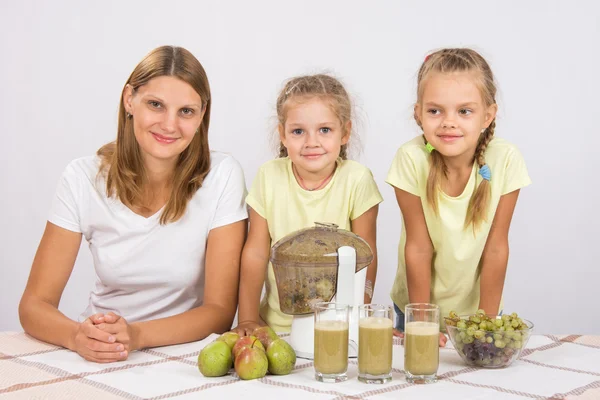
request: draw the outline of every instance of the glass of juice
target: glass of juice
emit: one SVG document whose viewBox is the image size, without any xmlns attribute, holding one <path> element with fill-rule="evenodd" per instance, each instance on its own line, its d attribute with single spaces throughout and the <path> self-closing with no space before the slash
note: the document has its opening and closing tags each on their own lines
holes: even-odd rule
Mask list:
<svg viewBox="0 0 600 400">
<path fill-rule="evenodd" d="M 393 318 L 392 307 L 388 305 L 375 304 L 359 305 L 359 339 L 358 362 L 359 380 L 366 383 L 385 383 L 391 381 L 393 337 Z"/>
<path fill-rule="evenodd" d="M 405 336 L 404 343 L 405 351 L 404 368 L 407 381 L 411 383 L 431 383 L 436 382 L 439 363 L 439 334 L 440 330 L 439 319 L 439 306 L 427 303 L 415 303 L 409 304 L 405 307 Z"/>
<path fill-rule="evenodd" d="M 321 302 L 314 305 L 314 357 L 315 379 L 322 382 L 341 382 L 347 380 L 348 356 L 349 324 L 350 306 L 346 304 L 342 304 L 330 302 Z"/>
</svg>

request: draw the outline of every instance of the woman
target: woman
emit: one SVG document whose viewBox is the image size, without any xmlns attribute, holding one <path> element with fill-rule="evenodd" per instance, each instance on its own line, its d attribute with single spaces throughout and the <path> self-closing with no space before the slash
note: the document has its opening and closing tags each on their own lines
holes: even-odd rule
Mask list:
<svg viewBox="0 0 600 400">
<path fill-rule="evenodd" d="M 89 361 L 112 362 L 126 359 L 130 352 L 142 348 L 168 345 L 199 340 L 214 332 L 223 332 L 230 328 L 236 311 L 240 256 L 247 228 L 247 214 L 244 201 L 246 190 L 241 166 L 229 155 L 208 150 L 208 132 L 211 103 L 209 84 L 203 67 L 193 55 L 183 48 L 165 46 L 153 50 L 136 67 L 124 87 L 121 98 L 117 139 L 99 149 L 97 156 L 78 159 L 68 165 L 58 186 L 50 217 L 34 260 L 28 282 L 19 307 L 20 320 L 27 333 L 41 340 L 71 349 Z M 58 310 L 61 295 L 72 271 L 83 235 L 88 242 L 93 256 L 97 279 L 87 308 L 78 322 L 70 320 Z"/>
</svg>

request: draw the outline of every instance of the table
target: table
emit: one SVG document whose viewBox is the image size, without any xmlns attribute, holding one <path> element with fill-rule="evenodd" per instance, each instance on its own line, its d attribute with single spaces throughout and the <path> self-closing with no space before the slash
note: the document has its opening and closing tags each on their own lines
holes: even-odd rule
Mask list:
<svg viewBox="0 0 600 400">
<path fill-rule="evenodd" d="M 407 383 L 402 370 L 404 352 L 399 340 L 395 337 L 392 382 L 382 385 L 368 385 L 357 381 L 357 359 L 351 359 L 348 372 L 350 380 L 332 385 L 314 381 L 312 362 L 298 358 L 295 370 L 288 376 L 267 376 L 259 380 L 241 381 L 233 374 L 218 378 L 206 378 L 199 373 L 196 362 L 199 351 L 218 336 L 212 335 L 201 341 L 186 344 L 143 350 L 132 353 L 126 361 L 110 364 L 98 364 L 86 361 L 73 352 L 38 341 L 21 332 L 0 332 L 0 399 L 99 399 L 106 400 L 129 399 L 235 399 L 347 399 L 559 399 L 600 400 L 600 336 L 561 335 L 533 335 L 521 358 L 505 369 L 489 370 L 466 367 L 453 348 L 440 349 L 440 381 L 430 385 L 416 385 Z"/>
</svg>

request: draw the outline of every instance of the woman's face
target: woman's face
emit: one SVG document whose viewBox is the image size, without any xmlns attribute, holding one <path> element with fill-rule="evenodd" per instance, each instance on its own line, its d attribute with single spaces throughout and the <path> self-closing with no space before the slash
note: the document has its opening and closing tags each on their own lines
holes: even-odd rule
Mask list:
<svg viewBox="0 0 600 400">
<path fill-rule="evenodd" d="M 205 110 L 199 95 L 189 84 L 175 77 L 169 76 L 160 76 L 152 79 L 146 84 L 134 91 L 130 85 L 126 86 L 123 99 L 125 110 L 132 115 L 132 120 L 135 136 L 140 148 L 145 163 L 165 163 L 175 163 L 178 157 L 189 145 L 199 129 Z"/>
</svg>

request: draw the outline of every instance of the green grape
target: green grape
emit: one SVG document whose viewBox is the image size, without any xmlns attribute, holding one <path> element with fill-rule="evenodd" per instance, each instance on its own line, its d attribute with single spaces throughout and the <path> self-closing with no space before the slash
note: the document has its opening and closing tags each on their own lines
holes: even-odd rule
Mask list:
<svg viewBox="0 0 600 400">
<path fill-rule="evenodd" d="M 504 336 L 502 334 L 496 333 L 493 335 L 493 339 L 496 340 L 502 340 Z"/>
<path fill-rule="evenodd" d="M 485 336 L 485 332 L 482 330 L 479 330 L 475 331 L 474 335 L 473 335 L 476 339 L 480 339 L 484 337 Z"/>
<path fill-rule="evenodd" d="M 450 311 L 449 316 L 449 318 L 454 320 L 455 319 L 459 319 L 459 317 L 455 311 Z"/>
<path fill-rule="evenodd" d="M 481 320 L 478 316 L 474 315 L 470 316 L 469 319 L 470 321 L 475 323 L 478 324 L 482 321 Z"/>
<path fill-rule="evenodd" d="M 465 321 L 463 320 L 462 320 L 458 322 L 456 326 L 458 327 L 456 328 L 462 329 L 466 329 L 467 326 Z"/>
<path fill-rule="evenodd" d="M 517 341 L 521 341 L 522 340 L 522 336 L 521 332 L 515 331 L 513 334 L 513 340 Z"/>
<path fill-rule="evenodd" d="M 487 322 L 486 321 L 482 321 L 479 325 L 479 328 L 485 330 L 486 330 L 487 326 Z"/>
<path fill-rule="evenodd" d="M 457 336 L 463 341 L 465 340 L 468 335 L 467 335 L 466 331 L 460 331 L 459 335 Z"/>
<path fill-rule="evenodd" d="M 494 342 L 494 338 L 490 336 L 489 336 L 486 338 L 486 342 L 491 344 L 492 343 Z"/>
<path fill-rule="evenodd" d="M 501 317 L 501 318 L 503 322 L 509 320 L 510 320 L 510 316 L 506 314 L 503 314 Z"/>
<path fill-rule="evenodd" d="M 522 342 L 519 340 L 515 340 L 513 344 L 515 349 L 520 349 L 522 346 Z"/>
<path fill-rule="evenodd" d="M 514 319 L 518 318 L 518 314 L 514 312 L 510 315 L 513 319 Z"/>
<path fill-rule="evenodd" d="M 474 328 L 470 327 L 466 330 L 467 335 L 471 337 L 474 336 L 475 330 Z"/>
<path fill-rule="evenodd" d="M 479 309 L 478 311 L 477 309 L 476 315 L 480 317 L 485 317 L 485 315 L 486 315 L 484 310 L 483 309 Z"/>
<path fill-rule="evenodd" d="M 470 344 L 474 342 L 474 338 L 471 336 L 467 336 L 463 341 L 463 343 L 468 344 Z"/>
<path fill-rule="evenodd" d="M 503 327 L 503 323 L 502 319 L 496 319 L 494 322 L 495 326 L 498 328 L 499 328 Z"/>
<path fill-rule="evenodd" d="M 509 341 L 506 343 L 506 347 L 509 349 L 514 349 L 514 343 L 513 341 Z"/>
<path fill-rule="evenodd" d="M 494 345 L 498 348 L 503 348 L 507 345 L 506 344 L 503 340 L 496 340 L 494 343 Z"/>
<path fill-rule="evenodd" d="M 519 323 L 518 320 L 514 319 L 513 321 L 512 319 L 511 325 L 513 328 L 517 328 L 519 327 Z"/>
</svg>

